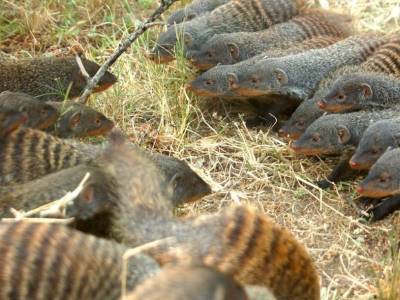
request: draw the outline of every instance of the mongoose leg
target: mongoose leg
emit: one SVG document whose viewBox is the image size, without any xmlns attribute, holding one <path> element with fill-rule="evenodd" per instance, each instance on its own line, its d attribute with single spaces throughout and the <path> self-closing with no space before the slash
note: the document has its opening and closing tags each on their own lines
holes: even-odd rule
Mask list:
<svg viewBox="0 0 400 300">
<path fill-rule="evenodd" d="M 372 208 L 369 211 L 371 215 L 370 222 L 375 222 L 383 219 L 397 210 L 400 210 L 400 195 L 396 195 L 396 196 L 391 197 L 382 201 Z"/>
</svg>

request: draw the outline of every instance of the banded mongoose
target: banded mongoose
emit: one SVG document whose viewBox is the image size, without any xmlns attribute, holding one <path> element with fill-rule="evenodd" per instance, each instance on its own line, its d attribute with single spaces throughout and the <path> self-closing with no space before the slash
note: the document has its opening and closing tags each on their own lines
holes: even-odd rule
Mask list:
<svg viewBox="0 0 400 300">
<path fill-rule="evenodd" d="M 400 119 L 398 118 L 382 120 L 372 124 L 365 131 L 353 156 L 350 161 L 350 166 L 355 169 L 364 170 L 369 170 L 372 166 L 389 147 L 400 147 Z"/>
<path fill-rule="evenodd" d="M 366 60 L 378 47 L 387 42 L 388 38 L 385 36 L 370 33 L 368 34 L 361 34 L 352 36 L 325 48 L 311 50 L 298 54 L 284 57 L 267 59 L 260 62 L 250 67 L 247 71 L 237 74 L 237 79 L 236 88 L 238 93 L 243 96 L 258 96 L 268 94 L 275 94 L 284 95 L 304 100 L 310 98 L 313 94 L 318 86 L 319 82 L 330 72 L 343 66 L 358 64 Z"/>
<path fill-rule="evenodd" d="M 22 113 L 18 111 L 12 110 L 7 110 L 5 111 L 0 111 L 0 139 L 3 139 L 12 132 L 17 130 L 26 123 L 27 119 L 26 113 Z"/>
<path fill-rule="evenodd" d="M 46 102 L 56 109 L 61 114 L 52 130 L 56 136 L 63 138 L 82 137 L 105 136 L 111 131 L 114 126 L 114 123 L 101 113 L 88 106 L 75 102 L 66 102 Z"/>
<path fill-rule="evenodd" d="M 329 73 L 319 84 L 317 89 L 312 98 L 308 99 L 300 105 L 290 119 L 280 131 L 280 136 L 288 136 L 294 139 L 298 138 L 300 134 L 304 132 L 306 128 L 326 111 L 333 112 L 340 112 L 365 108 L 390 107 L 391 104 L 396 103 L 395 95 L 390 95 L 390 91 L 395 85 L 396 79 L 376 74 L 366 76 L 365 73 L 377 72 L 391 74 L 400 71 L 396 69 L 396 61 L 395 50 L 398 49 L 400 44 L 398 39 L 391 37 L 389 42 L 383 45 L 378 49 L 364 62 L 359 65 L 349 66 L 345 66 Z M 364 97 L 371 93 L 372 88 L 367 81 L 357 81 L 361 78 L 379 78 L 382 76 L 382 81 L 388 80 L 383 87 L 377 87 L 378 95 L 371 97 Z M 350 80 L 349 85 L 345 84 Z M 376 80 L 378 86 L 379 80 Z M 350 103 L 353 107 L 349 107 Z"/>
<path fill-rule="evenodd" d="M 66 139 L 60 139 L 41 131 L 28 129 L 21 129 L 11 133 L 4 139 L 0 139 L 0 185 L 5 185 L 21 183 L 25 183 L 51 173 L 89 161 L 96 157 L 103 147 L 102 145 L 92 145 Z M 146 153 L 149 157 L 158 167 L 160 172 L 167 177 L 168 182 L 173 188 L 173 201 L 175 205 L 198 200 L 204 196 L 211 193 L 211 189 L 209 185 L 188 166 L 185 162 L 172 157 L 158 154 L 152 154 Z"/>
<path fill-rule="evenodd" d="M 314 49 L 324 48 L 341 40 L 340 38 L 332 37 L 316 37 L 296 44 L 284 50 L 278 49 L 266 51 L 252 58 L 233 65 L 219 65 L 205 72 L 198 77 L 187 86 L 189 90 L 193 91 L 196 95 L 208 97 L 242 97 L 235 90 L 237 74 L 244 72 L 253 65 L 264 59 L 270 58 L 281 57 L 288 55 L 301 53 L 307 50 Z"/>
<path fill-rule="evenodd" d="M 305 11 L 288 22 L 277 24 L 266 30 L 257 32 L 240 32 L 215 35 L 204 44 L 199 51 L 193 51 L 187 55 L 192 64 L 203 70 L 208 69 L 218 64 L 228 65 L 237 63 L 250 58 L 268 50 L 272 50 L 278 48 L 285 49 L 296 43 L 309 39 L 321 36 L 330 36 L 340 38 L 346 38 L 352 33 L 351 24 L 352 20 L 350 16 L 337 14 L 327 11 L 314 9 Z"/>
<path fill-rule="evenodd" d="M 316 120 L 308 127 L 303 135 L 296 141 L 292 143 L 291 147 L 297 153 L 301 153 L 307 155 L 318 155 L 341 154 L 345 152 L 344 157 L 329 177 L 328 181 L 333 182 L 337 182 L 344 179 L 348 176 L 354 176 L 355 172 L 351 172 L 349 161 L 352 155 L 353 150 L 358 144 L 365 130 L 373 123 L 383 119 L 389 119 L 398 116 L 399 107 L 391 109 L 371 111 L 362 111 L 345 114 L 331 114 L 323 116 Z M 321 181 L 321 187 L 327 187 L 330 185 L 325 181 Z"/>
<path fill-rule="evenodd" d="M 137 300 L 141 299 L 156 300 L 166 298 L 170 300 L 275 300 L 272 294 L 266 289 L 252 287 L 244 288 L 233 279 L 228 276 L 208 267 L 200 266 L 176 266 L 172 267 L 167 267 L 153 277 L 146 280 L 137 287 L 134 292 L 129 295 L 126 300 Z M 181 282 L 185 282 L 184 286 Z"/>
<path fill-rule="evenodd" d="M 160 34 L 155 46 L 148 57 L 158 63 L 165 63 L 174 60 L 174 47 L 181 35 L 185 51 L 199 50 L 205 42 L 216 34 L 235 32 L 253 32 L 262 30 L 270 27 L 275 24 L 284 22 L 290 19 L 299 13 L 299 9 L 303 6 L 302 0 L 249 0 L 245 1 L 239 0 L 233 0 L 216 8 L 210 13 L 186 22 L 168 27 L 167 31 Z"/>
<path fill-rule="evenodd" d="M 170 25 L 181 23 L 185 21 L 188 21 L 205 14 L 205 13 L 210 12 L 219 6 L 225 4 L 232 0 L 194 0 L 183 8 L 175 11 L 170 15 L 166 23 Z"/>
<path fill-rule="evenodd" d="M 279 131 L 279 135 L 283 137 L 288 137 L 295 140 L 298 139 L 308 126 L 312 124 L 316 120 L 324 114 L 326 114 L 326 112 L 320 108 L 319 104 L 320 100 L 324 97 L 331 87 L 334 81 L 341 76 L 345 74 L 349 74 L 355 71 L 359 70 L 359 65 L 352 65 L 348 66 L 346 65 L 328 73 L 320 82 L 314 94 L 311 98 L 304 100 L 297 108 L 289 119 Z"/>
<path fill-rule="evenodd" d="M 388 149 L 377 161 L 370 170 L 367 177 L 361 182 L 357 188 L 357 192 L 366 197 L 375 198 L 384 198 L 380 203 L 373 208 L 372 212 L 373 216 L 373 220 L 378 220 L 382 219 L 393 212 L 400 209 L 400 179 L 398 171 L 398 168 L 400 164 L 400 151 L 399 147 L 394 149 Z M 384 197 L 390 197 L 385 199 Z"/>
<path fill-rule="evenodd" d="M 364 63 L 360 65 L 360 69 L 356 72 L 337 78 L 329 92 L 325 96 L 320 103 L 321 108 L 326 111 L 335 112 L 352 111 L 378 107 L 383 108 L 387 108 L 397 103 L 400 95 L 400 37 L 397 37 L 381 47 L 369 58 Z"/>
<path fill-rule="evenodd" d="M 74 98 L 80 96 L 86 86 L 86 78 L 79 67 L 75 57 L 44 57 L 42 58 L 37 58 L 22 60 L 0 61 L 0 67 L 2 71 L 0 78 L 0 92 L 4 91 L 23 92 L 44 101 L 62 101 L 66 98 Z M 100 92 L 105 90 L 116 83 L 117 79 L 112 73 L 106 72 L 94 92 Z M 91 77 L 98 71 L 99 65 L 87 59 L 81 58 L 84 68 Z"/>
<path fill-rule="evenodd" d="M 281 228 L 270 219 L 252 209 L 241 206 L 234 207 L 217 214 L 195 218 L 179 219 L 173 218 L 170 208 L 170 202 L 165 200 L 165 192 L 157 188 L 146 197 L 142 195 L 150 192 L 148 188 L 161 180 L 149 175 L 150 170 L 135 170 L 134 166 L 144 157 L 138 157 L 131 147 L 122 141 L 118 141 L 118 145 L 107 155 L 102 166 L 107 173 L 118 179 L 119 211 L 115 220 L 115 226 L 120 232 L 124 243 L 133 246 L 139 245 L 152 241 L 170 237 L 174 239 L 147 251 L 152 256 L 161 264 L 181 262 L 183 257 L 187 257 L 206 266 L 212 267 L 225 274 L 233 276 L 237 281 L 244 285 L 249 284 L 268 287 L 278 300 L 287 299 L 320 299 L 319 279 L 315 267 L 303 246 L 287 231 Z M 81 194 L 89 195 L 88 201 L 95 200 L 84 190 Z M 93 189 L 92 185 L 87 185 L 85 189 Z M 136 176 L 125 176 L 133 172 Z M 148 182 L 147 186 L 138 182 Z"/>
<path fill-rule="evenodd" d="M 127 265 L 127 292 L 131 291 L 146 278 L 152 276 L 160 270 L 159 265 L 149 256 L 140 253 L 126 260 L 122 259 L 128 247 L 70 229 L 63 225 L 31 223 L 26 221 L 21 221 L 12 224 L 0 223 L 0 260 L 1 264 L 0 273 L 0 298 L 5 300 L 28 299 L 48 300 L 53 299 L 61 299 L 80 300 L 84 299 L 115 300 L 121 299 L 121 293 L 123 266 Z"/>
<path fill-rule="evenodd" d="M 8 109 L 19 111 L 25 113 L 27 117 L 27 120 L 25 124 L 26 127 L 37 129 L 44 130 L 54 125 L 57 120 L 59 116 L 58 111 L 48 104 L 38 101 L 31 96 L 23 93 L 5 91 L 0 94 L 0 110 L 10 110 Z"/>
</svg>

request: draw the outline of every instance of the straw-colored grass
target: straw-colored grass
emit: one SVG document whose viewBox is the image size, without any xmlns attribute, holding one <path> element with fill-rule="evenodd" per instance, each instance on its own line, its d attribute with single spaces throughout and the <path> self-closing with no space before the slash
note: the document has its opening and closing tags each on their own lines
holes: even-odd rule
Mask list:
<svg viewBox="0 0 400 300">
<path fill-rule="evenodd" d="M 90 103 L 110 117 L 137 143 L 149 149 L 170 154 L 188 161 L 212 186 L 215 193 L 196 204 L 184 206 L 178 213 L 194 215 L 215 211 L 233 203 L 248 203 L 257 207 L 293 232 L 308 248 L 318 267 L 322 282 L 322 299 L 355 299 L 378 293 L 380 299 L 399 299 L 398 287 L 400 268 L 396 260 L 398 249 L 400 219 L 398 214 L 376 224 L 367 224 L 361 221 L 350 203 L 355 195 L 352 182 L 343 183 L 328 191 L 322 191 L 314 186 L 313 182 L 324 177 L 332 167 L 332 162 L 328 160 L 297 157 L 290 152 L 286 143 L 267 129 L 260 131 L 246 129 L 240 115 L 229 113 L 230 107 L 218 99 L 199 99 L 185 91 L 184 84 L 196 74 L 179 55 L 177 61 L 168 65 L 154 65 L 144 57 L 144 53 L 150 48 L 160 29 L 154 28 L 146 34 L 112 67 L 112 71 L 119 76 L 119 83 L 105 93 L 92 97 Z M 78 0 L 74 1 L 50 0 L 15 1 L 3 0 L 0 4 L 0 49 L 16 57 L 41 55 L 66 46 L 81 44 L 89 58 L 102 62 L 118 43 L 154 6 L 153 1 L 113 0 Z M 396 0 L 372 1 L 368 0 L 332 1 L 309 1 L 311 6 L 320 2 L 323 6 L 352 13 L 358 17 L 360 30 L 378 30 L 387 32 L 399 29 L 400 3 Z"/>
</svg>

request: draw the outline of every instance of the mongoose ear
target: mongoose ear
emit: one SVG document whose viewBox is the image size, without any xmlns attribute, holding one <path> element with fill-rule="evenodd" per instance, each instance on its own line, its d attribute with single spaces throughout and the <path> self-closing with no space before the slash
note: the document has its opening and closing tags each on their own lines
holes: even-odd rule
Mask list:
<svg viewBox="0 0 400 300">
<path fill-rule="evenodd" d="M 234 73 L 228 73 L 227 75 L 227 79 L 230 87 L 233 89 L 239 88 L 238 87 L 238 78 L 236 74 Z"/>
<path fill-rule="evenodd" d="M 74 113 L 71 117 L 69 121 L 69 124 L 71 128 L 75 128 L 79 123 L 81 118 L 81 113 L 79 112 L 75 112 L 77 113 Z"/>
<path fill-rule="evenodd" d="M 233 43 L 230 43 L 226 46 L 228 46 L 229 52 L 232 57 L 232 58 L 237 59 L 239 58 L 239 49 L 237 45 Z"/>
<path fill-rule="evenodd" d="M 338 135 L 339 141 L 341 144 L 345 144 L 349 142 L 351 138 L 351 134 L 348 128 L 344 126 L 340 125 L 338 128 Z"/>
<path fill-rule="evenodd" d="M 364 82 L 361 86 L 362 90 L 362 94 L 364 98 L 369 98 L 373 96 L 373 92 L 372 88 L 369 84 L 365 83 Z"/>
<path fill-rule="evenodd" d="M 82 199 L 83 203 L 88 204 L 88 203 L 92 203 L 94 199 L 94 187 L 91 185 L 87 185 L 81 192 L 79 198 Z"/>
<path fill-rule="evenodd" d="M 187 14 L 186 19 L 187 21 L 191 20 L 197 17 L 197 14 L 193 13 L 192 13 L 188 15 Z"/>
<path fill-rule="evenodd" d="M 190 33 L 186 32 L 185 31 L 183 38 L 183 42 L 184 40 L 185 45 L 190 46 L 192 45 L 193 41 L 192 35 Z"/>
<path fill-rule="evenodd" d="M 275 69 L 274 72 L 276 78 L 280 85 L 283 85 L 288 83 L 288 77 L 285 71 L 279 68 L 277 69 Z"/>
</svg>

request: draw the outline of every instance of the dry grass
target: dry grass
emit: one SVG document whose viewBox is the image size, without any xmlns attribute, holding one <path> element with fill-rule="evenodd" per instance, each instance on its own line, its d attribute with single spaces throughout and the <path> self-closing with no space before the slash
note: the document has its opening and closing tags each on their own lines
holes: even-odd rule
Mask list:
<svg viewBox="0 0 400 300">
<path fill-rule="evenodd" d="M 316 262 L 322 278 L 323 299 L 355 299 L 362 296 L 379 293 L 379 299 L 399 299 L 398 295 L 387 296 L 391 282 L 398 282 L 399 266 L 395 264 L 399 238 L 400 218 L 396 215 L 376 224 L 371 225 L 361 222 L 349 203 L 354 196 L 353 183 L 344 183 L 327 192 L 319 190 L 312 183 L 328 173 L 332 165 L 330 161 L 297 157 L 290 152 L 285 141 L 279 139 L 267 130 L 262 131 L 248 130 L 239 116 L 229 113 L 230 108 L 218 99 L 199 99 L 185 92 L 184 83 L 195 74 L 179 55 L 178 61 L 166 66 L 154 65 L 144 58 L 144 52 L 148 50 L 157 33 L 157 28 L 144 36 L 113 66 L 112 71 L 118 75 L 120 81 L 112 90 L 92 98 L 90 103 L 112 118 L 141 146 L 185 159 L 212 185 L 215 193 L 199 203 L 183 207 L 179 213 L 193 215 L 216 211 L 232 203 L 251 203 L 291 231 L 306 245 Z M 52 49 L 80 43 L 84 46 L 87 56 L 101 62 L 146 11 L 142 9 L 147 1 L 117 0 L 38 1 L 19 2 L 4 0 L 0 4 L 0 48 L 16 56 L 39 55 Z M 397 0 L 321 1 L 323 5 L 354 13 L 359 19 L 359 27 L 364 30 L 394 31 L 399 28 L 400 5 Z"/>
</svg>

